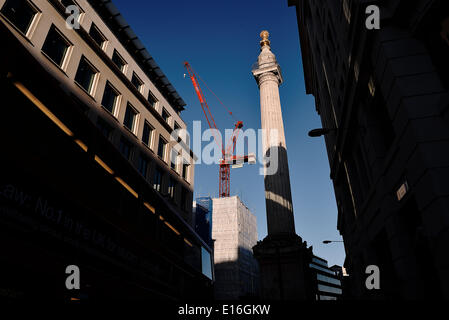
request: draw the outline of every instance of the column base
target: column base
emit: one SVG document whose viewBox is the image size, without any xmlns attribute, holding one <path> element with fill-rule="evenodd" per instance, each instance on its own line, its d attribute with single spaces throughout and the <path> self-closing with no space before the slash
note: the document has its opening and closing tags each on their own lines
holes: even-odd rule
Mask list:
<svg viewBox="0 0 449 320">
<path fill-rule="evenodd" d="M 286 234 L 284 235 L 268 235 L 264 240 L 260 241 L 253 248 L 254 255 L 259 263 L 260 271 L 260 280 L 261 298 L 264 300 L 315 300 L 315 293 L 313 287 L 314 280 L 309 265 L 313 258 L 312 247 L 307 248 L 307 243 L 302 241 L 301 237 L 295 234 Z"/>
</svg>

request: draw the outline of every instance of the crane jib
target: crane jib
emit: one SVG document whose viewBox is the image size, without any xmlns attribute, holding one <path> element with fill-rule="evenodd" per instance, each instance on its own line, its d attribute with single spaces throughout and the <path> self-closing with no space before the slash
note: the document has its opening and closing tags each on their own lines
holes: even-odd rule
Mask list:
<svg viewBox="0 0 449 320">
<path fill-rule="evenodd" d="M 200 103 L 204 103 L 204 101 L 201 94 L 198 83 L 197 83 L 196 79 L 192 76 L 191 79 L 194 86 L 196 92 L 199 98 L 200 102 Z"/>
</svg>

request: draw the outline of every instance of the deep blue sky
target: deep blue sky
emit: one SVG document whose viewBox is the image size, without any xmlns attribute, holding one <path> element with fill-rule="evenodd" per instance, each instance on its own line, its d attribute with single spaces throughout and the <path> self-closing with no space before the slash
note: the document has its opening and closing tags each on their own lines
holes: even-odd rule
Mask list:
<svg viewBox="0 0 449 320">
<path fill-rule="evenodd" d="M 341 243 L 322 245 L 322 239 L 341 240 L 337 228 L 337 212 L 332 184 L 329 178 L 329 166 L 323 138 L 308 138 L 307 131 L 321 126 L 314 104 L 314 98 L 305 94 L 304 82 L 295 9 L 287 6 L 287 0 L 236 0 L 218 1 L 202 0 L 188 1 L 182 0 L 162 1 L 114 0 L 115 4 L 187 104 L 182 116 L 191 130 L 193 120 L 201 120 L 203 128 L 208 128 L 190 79 L 184 77 L 183 61 L 187 60 L 206 83 L 234 113 L 238 119 L 243 121 L 246 128 L 260 129 L 260 109 L 258 88 L 250 70 L 259 53 L 260 30 L 267 29 L 270 33 L 271 46 L 283 71 L 284 81 L 280 91 L 289 161 L 296 231 L 309 245 L 313 245 L 315 254 L 328 260 L 330 265 L 337 264 L 342 265 L 344 261 L 344 249 Z M 231 171 L 231 195 L 238 194 L 257 217 L 259 240 L 267 235 L 263 177 L 259 175 L 259 164 Z M 195 196 L 206 195 L 216 196 L 218 192 L 218 166 L 197 165 L 195 177 Z M 211 94 L 206 97 L 220 129 L 231 128 L 234 122 Z"/>
</svg>

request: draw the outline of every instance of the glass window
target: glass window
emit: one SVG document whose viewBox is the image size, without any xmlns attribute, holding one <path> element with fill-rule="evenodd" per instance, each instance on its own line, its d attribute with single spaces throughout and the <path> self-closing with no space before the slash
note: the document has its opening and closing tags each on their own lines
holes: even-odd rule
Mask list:
<svg viewBox="0 0 449 320">
<path fill-rule="evenodd" d="M 125 114 L 124 123 L 125 127 L 129 129 L 132 132 L 134 132 L 135 127 L 136 123 L 137 113 L 135 109 L 129 104 L 128 103 L 127 108 Z"/>
<path fill-rule="evenodd" d="M 131 156 L 131 145 L 126 139 L 122 137 L 120 141 L 120 151 L 125 157 L 125 158 L 129 160 Z"/>
<path fill-rule="evenodd" d="M 166 147 L 167 143 L 162 137 L 163 136 L 160 136 L 158 146 L 158 156 L 163 160 L 165 160 Z"/>
<path fill-rule="evenodd" d="M 32 22 L 34 18 L 38 11 L 27 1 L 23 0 L 7 0 L 3 6 L 0 12 L 12 23 L 22 32 L 25 34 L 27 33 Z"/>
<path fill-rule="evenodd" d="M 326 276 L 323 275 L 318 273 L 317 276 L 317 280 L 328 283 L 334 284 L 340 286 L 341 284 L 340 280 Z"/>
<path fill-rule="evenodd" d="M 132 79 L 131 81 L 132 83 L 138 90 L 140 92 L 143 86 L 143 84 L 142 80 L 139 79 L 135 73 L 133 73 Z"/>
<path fill-rule="evenodd" d="M 146 178 L 148 167 L 148 160 L 144 155 L 140 154 L 139 159 L 138 166 L 138 170 L 141 174 L 142 176 Z"/>
<path fill-rule="evenodd" d="M 108 139 L 110 139 L 111 138 L 113 129 L 112 128 L 106 121 L 101 118 L 98 118 L 97 122 L 97 126 L 105 137 Z"/>
<path fill-rule="evenodd" d="M 335 273 L 331 270 L 321 267 L 315 264 L 312 263 L 308 265 L 310 266 L 310 267 L 330 274 L 335 275 Z"/>
<path fill-rule="evenodd" d="M 172 169 L 176 170 L 177 169 L 178 153 L 175 149 L 172 149 L 171 154 L 171 161 L 170 165 Z"/>
<path fill-rule="evenodd" d="M 92 24 L 89 33 L 89 34 L 94 41 L 95 41 L 102 49 L 104 44 L 107 40 L 106 39 L 99 30 L 93 22 Z"/>
<path fill-rule="evenodd" d="M 110 113 L 115 114 L 115 112 L 116 106 L 118 102 L 119 94 L 112 86 L 109 82 L 107 82 L 105 88 L 102 101 L 102 106 L 106 108 Z"/>
<path fill-rule="evenodd" d="M 162 179 L 162 172 L 160 168 L 156 168 L 153 181 L 153 187 L 155 190 L 160 192 L 161 191 Z"/>
<path fill-rule="evenodd" d="M 176 133 L 178 140 L 179 143 L 182 139 L 181 134 L 183 134 L 183 132 L 181 132 L 181 128 L 179 124 L 175 121 L 174 124 L 174 130 Z M 177 131 L 178 130 L 180 131 Z"/>
<path fill-rule="evenodd" d="M 81 59 L 78 69 L 76 74 L 75 81 L 90 94 L 92 94 L 93 87 L 95 78 L 95 76 L 97 72 L 84 56 Z"/>
<path fill-rule="evenodd" d="M 69 42 L 68 42 L 56 28 L 54 25 L 52 25 L 47 36 L 43 46 L 42 51 L 54 62 L 59 66 L 62 67 L 66 54 L 70 46 Z"/>
<path fill-rule="evenodd" d="M 201 253 L 202 269 L 202 273 L 210 279 L 212 280 L 212 271 L 211 254 L 203 247 L 201 247 Z"/>
<path fill-rule="evenodd" d="M 316 257 L 314 257 L 312 258 L 312 262 L 313 262 L 322 266 L 326 267 L 328 266 L 327 262 Z"/>
<path fill-rule="evenodd" d="M 127 64 L 123 58 L 118 54 L 117 50 L 114 50 L 113 57 L 112 55 L 112 60 L 117 67 L 123 72 Z"/>
<path fill-rule="evenodd" d="M 332 293 L 337 294 L 342 294 L 342 290 L 341 289 L 328 286 L 324 285 L 318 284 L 318 290 L 324 292 Z"/>
<path fill-rule="evenodd" d="M 145 121 L 143 130 L 142 141 L 144 144 L 151 148 L 152 138 L 153 133 L 154 129 L 149 123 Z"/>
<path fill-rule="evenodd" d="M 188 178 L 188 176 L 189 164 L 183 164 L 182 176 L 186 181 Z"/>
<path fill-rule="evenodd" d="M 162 117 L 164 120 L 164 121 L 168 123 L 170 116 L 170 115 L 164 108 L 162 111 Z"/>
<path fill-rule="evenodd" d="M 176 182 L 173 178 L 170 178 L 169 181 L 168 189 L 168 193 L 171 199 L 174 199 L 175 196 Z"/>
<path fill-rule="evenodd" d="M 150 92 L 149 93 L 148 100 L 151 105 L 153 108 L 156 107 L 157 100 L 154 95 Z"/>
</svg>

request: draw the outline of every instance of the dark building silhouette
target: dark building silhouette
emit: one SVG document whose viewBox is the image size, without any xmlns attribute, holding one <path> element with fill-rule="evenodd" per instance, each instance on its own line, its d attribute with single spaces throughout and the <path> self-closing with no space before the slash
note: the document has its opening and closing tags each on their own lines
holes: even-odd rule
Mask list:
<svg viewBox="0 0 449 320">
<path fill-rule="evenodd" d="M 288 5 L 296 7 L 306 91 L 315 97 L 317 111 L 321 118 L 323 129 L 310 132 L 313 136 L 324 135 L 338 208 L 338 229 L 343 237 L 347 256 L 345 266 L 350 277 L 350 291 L 353 297 L 389 299 L 449 298 L 449 100 L 448 96 L 449 64 L 449 1 L 414 0 L 366 1 L 289 0 Z M 371 4 L 379 5 L 381 18 L 379 30 L 367 30 L 365 23 L 367 16 L 366 7 Z M 380 290 L 366 290 L 366 267 L 375 264 L 380 268 Z"/>
<path fill-rule="evenodd" d="M 170 160 L 179 158 L 169 134 L 176 128 L 186 128 L 180 116 L 185 104 L 163 73 L 110 1 L 0 0 L 0 36 L 2 43 L 0 54 L 0 79 L 2 123 L 0 127 L 0 298 L 51 299 L 159 299 L 177 301 L 187 299 L 213 299 L 211 248 L 197 234 L 191 224 L 194 156 L 185 143 L 180 143 L 188 156 L 182 162 Z M 81 290 L 70 291 L 65 287 L 66 268 L 71 265 L 79 266 L 81 276 Z M 80 7 L 79 28 L 67 28 L 65 6 L 75 4 Z"/>
</svg>

